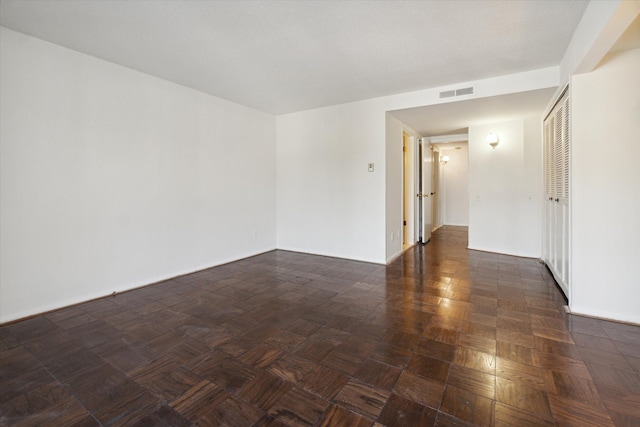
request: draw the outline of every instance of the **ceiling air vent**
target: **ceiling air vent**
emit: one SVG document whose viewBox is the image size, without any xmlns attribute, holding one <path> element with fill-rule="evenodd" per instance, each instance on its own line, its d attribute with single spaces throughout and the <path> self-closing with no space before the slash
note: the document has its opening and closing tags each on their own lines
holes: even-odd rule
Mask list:
<svg viewBox="0 0 640 427">
<path fill-rule="evenodd" d="M 473 94 L 474 92 L 474 88 L 472 87 L 468 87 L 466 88 L 462 88 L 460 89 L 443 91 L 439 93 L 439 98 L 441 99 L 454 97 Z"/>
<path fill-rule="evenodd" d="M 440 99 L 445 98 L 455 97 L 456 95 L 456 91 L 454 90 L 448 90 L 450 91 L 446 91 L 440 92 L 439 97 Z"/>
</svg>

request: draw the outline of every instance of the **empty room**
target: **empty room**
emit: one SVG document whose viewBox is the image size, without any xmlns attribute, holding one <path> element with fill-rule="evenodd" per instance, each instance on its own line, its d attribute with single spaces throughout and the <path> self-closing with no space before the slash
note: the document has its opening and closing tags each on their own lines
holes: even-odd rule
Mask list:
<svg viewBox="0 0 640 427">
<path fill-rule="evenodd" d="M 0 0 L 0 425 L 93 426 L 165 425 L 294 426 L 640 426 L 640 217 L 640 0 L 348 1 Z"/>
</svg>

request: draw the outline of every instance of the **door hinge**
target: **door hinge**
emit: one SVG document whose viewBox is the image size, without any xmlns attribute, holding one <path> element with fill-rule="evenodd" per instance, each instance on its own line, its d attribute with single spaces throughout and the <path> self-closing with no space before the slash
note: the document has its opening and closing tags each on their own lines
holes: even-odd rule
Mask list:
<svg viewBox="0 0 640 427">
<path fill-rule="evenodd" d="M 405 221 L 403 221 L 403 225 L 406 226 L 407 224 L 407 222 Z"/>
</svg>

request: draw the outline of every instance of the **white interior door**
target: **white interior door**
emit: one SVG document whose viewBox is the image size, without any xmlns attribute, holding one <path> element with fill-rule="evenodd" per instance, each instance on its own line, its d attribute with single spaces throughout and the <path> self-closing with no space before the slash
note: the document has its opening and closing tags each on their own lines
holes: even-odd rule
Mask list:
<svg viewBox="0 0 640 427">
<path fill-rule="evenodd" d="M 432 213 L 432 231 L 438 229 L 442 224 L 440 210 L 441 212 L 440 203 L 440 154 L 438 150 L 432 146 L 431 148 L 432 158 L 431 166 L 432 168 L 431 195 Z"/>
<path fill-rule="evenodd" d="M 416 197 L 417 205 L 419 206 L 418 213 L 419 222 L 418 227 L 419 230 L 418 241 L 423 244 L 427 243 L 430 239 L 433 226 L 432 208 L 433 194 L 432 186 L 433 159 L 431 148 L 429 143 L 422 138 L 418 145 L 418 191 Z"/>
</svg>

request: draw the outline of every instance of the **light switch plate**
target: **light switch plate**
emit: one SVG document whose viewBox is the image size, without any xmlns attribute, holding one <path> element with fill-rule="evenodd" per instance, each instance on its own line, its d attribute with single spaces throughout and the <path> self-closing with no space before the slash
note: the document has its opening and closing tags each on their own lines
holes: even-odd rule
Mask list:
<svg viewBox="0 0 640 427">
<path fill-rule="evenodd" d="M 374 163 L 368 163 L 368 172 L 374 172 Z"/>
</svg>

